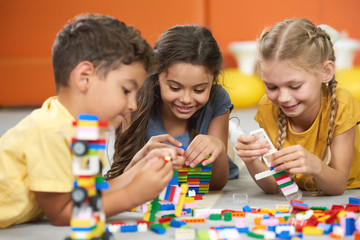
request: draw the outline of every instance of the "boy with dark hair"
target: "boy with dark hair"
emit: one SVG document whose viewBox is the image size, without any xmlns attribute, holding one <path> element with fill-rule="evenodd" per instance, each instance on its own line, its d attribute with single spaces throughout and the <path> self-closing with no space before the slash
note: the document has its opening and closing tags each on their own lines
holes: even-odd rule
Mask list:
<svg viewBox="0 0 360 240">
<path fill-rule="evenodd" d="M 70 148 L 72 123 L 80 113 L 94 114 L 114 128 L 119 127 L 137 107 L 136 94 L 143 84 L 147 74 L 152 68 L 155 62 L 155 56 L 151 48 L 137 30 L 112 17 L 95 14 L 84 14 L 70 20 L 58 34 L 53 47 L 52 56 L 57 95 L 46 100 L 41 107 L 33 112 L 0 138 L 0 228 L 35 220 L 45 214 L 53 225 L 68 225 L 71 217 L 72 205 L 70 194 L 73 188 L 72 155 Z M 109 182 L 110 188 L 102 194 L 103 210 L 107 216 L 128 210 L 154 198 L 161 192 L 173 175 L 171 164 L 166 164 L 159 158 L 169 155 L 176 160 L 176 152 L 171 149 L 163 148 L 149 151 L 145 157 L 148 161 L 139 165 L 126 175 Z"/>
</svg>

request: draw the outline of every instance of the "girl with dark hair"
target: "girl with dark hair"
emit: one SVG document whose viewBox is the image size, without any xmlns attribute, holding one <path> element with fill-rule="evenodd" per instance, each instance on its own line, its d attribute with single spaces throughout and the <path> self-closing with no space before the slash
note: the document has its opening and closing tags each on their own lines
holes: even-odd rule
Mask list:
<svg viewBox="0 0 360 240">
<path fill-rule="evenodd" d="M 118 129 L 115 145 L 114 161 L 110 170 L 106 175 L 108 179 L 113 178 L 130 168 L 140 160 L 145 152 L 151 149 L 159 147 L 168 147 L 170 143 L 173 148 L 177 150 L 179 155 L 183 155 L 186 165 L 193 167 L 200 163 L 206 165 L 213 163 L 213 170 L 209 189 L 220 189 L 224 187 L 229 177 L 229 162 L 231 162 L 232 175 L 238 176 L 238 167 L 227 158 L 228 125 L 230 112 L 233 106 L 228 94 L 218 83 L 218 77 L 221 71 L 222 55 L 217 43 L 210 31 L 205 27 L 193 25 L 182 25 L 173 27 L 164 32 L 154 46 L 159 59 L 159 66 L 157 72 L 148 78 L 138 98 L 138 110 L 132 114 L 131 124 L 122 132 Z M 175 166 L 175 169 L 179 169 L 183 166 Z M 210 158 L 204 160 L 209 154 Z"/>
</svg>

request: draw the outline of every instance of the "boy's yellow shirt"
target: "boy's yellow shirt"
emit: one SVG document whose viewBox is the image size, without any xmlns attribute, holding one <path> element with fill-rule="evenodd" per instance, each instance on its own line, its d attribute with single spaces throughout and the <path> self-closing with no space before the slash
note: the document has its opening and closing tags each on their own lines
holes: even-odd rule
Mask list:
<svg viewBox="0 0 360 240">
<path fill-rule="evenodd" d="M 61 103 L 57 99 L 57 97 L 51 97 L 44 102 L 41 108 L 35 110 L 21 121 L 13 128 L 6 132 L 0 139 L 0 228 L 4 228 L 14 224 L 18 224 L 34 220 L 40 218 L 43 214 L 36 200 L 34 191 L 45 192 L 71 192 L 73 185 L 74 177 L 72 171 L 72 157 L 70 147 L 70 139 L 73 132 L 72 123 L 74 119 Z"/>
<path fill-rule="evenodd" d="M 321 106 L 318 114 L 314 122 L 310 128 L 304 132 L 300 133 L 293 132 L 289 124 L 288 125 L 288 130 L 285 142 L 282 148 L 298 144 L 301 145 L 310 152 L 320 158 L 321 158 L 325 149 L 327 138 L 330 119 L 329 115 L 330 109 L 330 100 L 326 89 L 323 89 Z M 333 130 L 333 136 L 335 136 L 345 132 L 360 123 L 360 102 L 346 90 L 338 87 L 336 91 L 338 105 L 338 109 L 335 122 L 335 126 Z M 277 137 L 277 121 L 278 107 L 273 104 L 265 95 L 260 101 L 258 105 L 258 109 L 256 114 L 255 119 L 259 124 L 266 131 L 274 145 Z M 354 148 L 354 154 L 349 176 L 347 189 L 360 188 L 360 141 L 359 126 L 357 126 Z M 312 191 L 316 190 L 315 182 L 311 176 L 302 174 L 295 174 L 294 179 L 301 188 Z"/>
</svg>

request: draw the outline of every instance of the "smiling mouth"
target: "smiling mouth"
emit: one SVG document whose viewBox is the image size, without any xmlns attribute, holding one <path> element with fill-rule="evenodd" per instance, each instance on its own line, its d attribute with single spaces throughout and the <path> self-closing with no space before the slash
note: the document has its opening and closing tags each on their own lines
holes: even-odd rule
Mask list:
<svg viewBox="0 0 360 240">
<path fill-rule="evenodd" d="M 180 113 L 187 113 L 191 112 L 194 107 L 193 106 L 189 107 L 183 107 L 176 105 L 175 105 L 177 109 Z"/>
<path fill-rule="evenodd" d="M 288 106 L 281 106 L 282 109 L 288 111 L 292 111 L 296 109 L 299 104 L 299 103 L 294 105 Z"/>
</svg>

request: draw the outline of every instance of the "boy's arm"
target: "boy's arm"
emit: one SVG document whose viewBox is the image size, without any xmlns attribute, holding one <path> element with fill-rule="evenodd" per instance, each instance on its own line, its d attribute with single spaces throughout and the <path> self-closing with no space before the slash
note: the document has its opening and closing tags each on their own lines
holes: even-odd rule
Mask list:
<svg viewBox="0 0 360 240">
<path fill-rule="evenodd" d="M 103 192 L 103 208 L 106 216 L 111 216 L 131 209 L 156 198 L 167 185 L 173 175 L 172 167 L 171 163 L 166 163 L 161 159 L 155 158 L 146 162 L 144 167 L 132 172 L 136 176 L 128 176 L 133 178 L 124 188 L 111 186 L 115 182 L 110 182 L 110 190 Z"/>
<path fill-rule="evenodd" d="M 69 225 L 72 213 L 72 202 L 70 193 L 64 193 L 44 192 L 35 192 L 36 198 L 41 208 L 45 214 L 52 225 L 59 226 L 64 226 Z"/>
<path fill-rule="evenodd" d="M 165 163 L 162 159 L 154 158 L 149 161 L 144 162 L 143 166 L 140 166 L 131 171 L 123 178 L 116 180 L 116 182 L 110 182 L 110 190 L 103 191 L 102 200 L 102 207 L 105 213 L 108 217 L 133 208 L 137 206 L 153 199 L 160 194 L 162 190 L 166 187 L 173 175 L 172 167 L 171 163 Z M 35 192 L 38 203 L 52 225 L 59 226 L 69 225 L 72 213 L 72 206 L 73 206 L 70 193 Z M 119 181 L 124 179 L 124 182 Z"/>
</svg>

